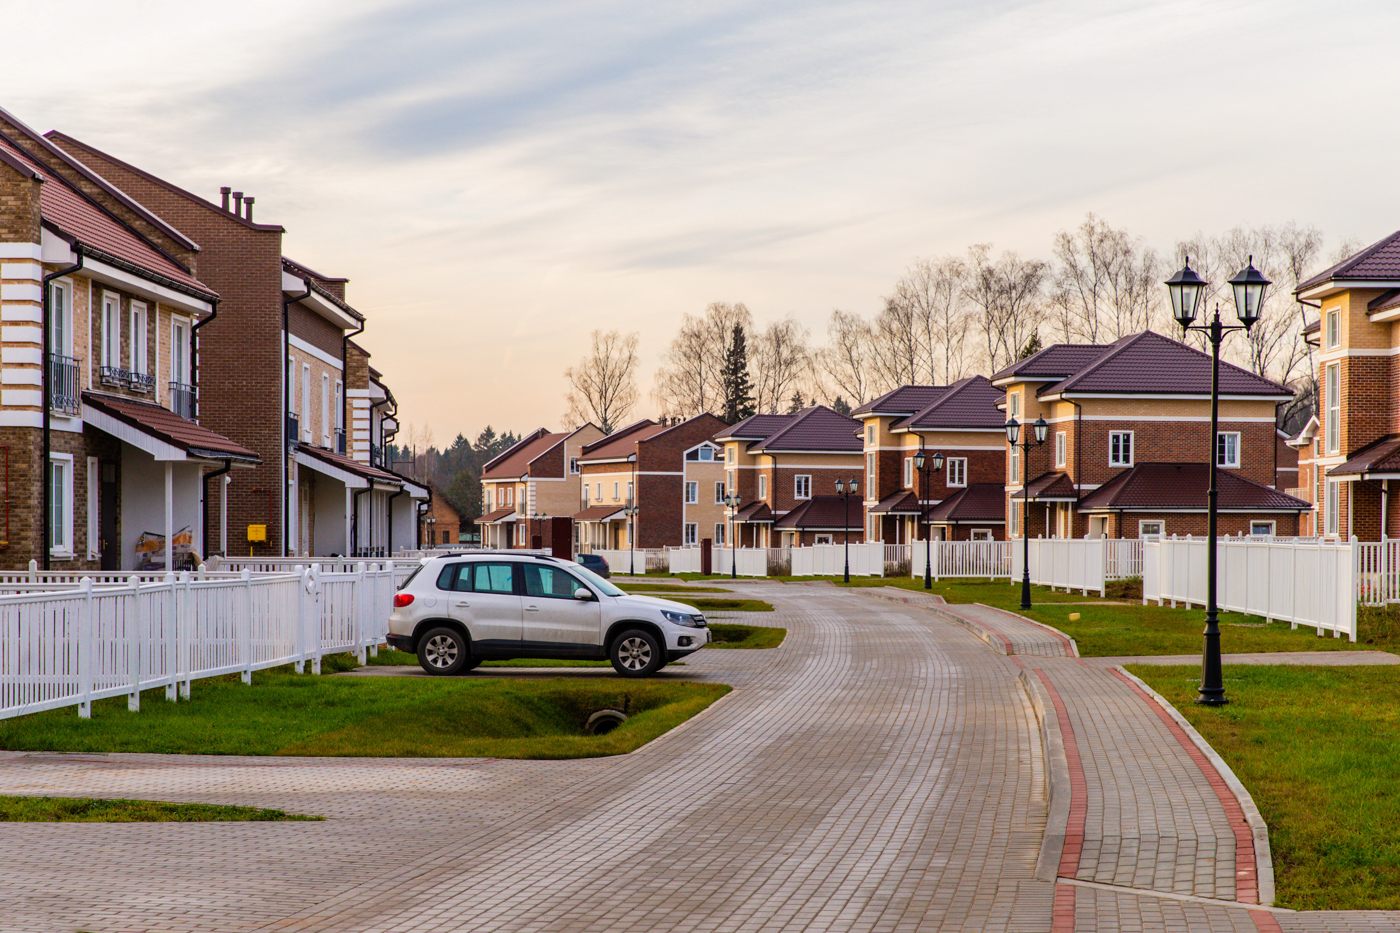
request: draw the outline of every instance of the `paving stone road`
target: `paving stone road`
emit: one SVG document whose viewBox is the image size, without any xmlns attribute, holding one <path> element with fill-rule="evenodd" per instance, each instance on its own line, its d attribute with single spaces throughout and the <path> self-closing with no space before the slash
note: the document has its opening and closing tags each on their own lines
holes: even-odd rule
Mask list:
<svg viewBox="0 0 1400 933">
<path fill-rule="evenodd" d="M 1225 892 L 1219 866 L 1181 873 L 1180 841 L 1169 819 L 1153 826 L 1153 856 L 1145 856 L 1122 782 L 1108 791 L 1115 752 L 1096 749 L 1094 730 L 1114 717 L 1067 708 L 1090 763 L 1086 823 L 1113 846 L 1096 852 L 1076 881 L 1038 881 L 1033 877 L 1047 819 L 1045 758 L 1035 715 L 1016 679 L 1024 663 L 1043 667 L 1071 706 L 1079 690 L 1137 703 L 1114 676 L 1069 659 L 1005 656 L 965 629 L 924 609 L 832 587 L 797 587 L 763 583 L 745 589 L 779 608 L 744 620 L 788 627 L 785 645 L 768 651 L 705 651 L 662 676 L 730 683 L 737 689 L 700 716 L 630 755 L 581 761 L 295 759 L 141 755 L 0 755 L 0 793 L 117 796 L 256 805 L 326 815 L 320 823 L 116 824 L 9 824 L 0 833 L 0 931 L 512 931 L 958 931 L 1327 929 L 1324 915 L 1271 914 L 1182 895 L 1172 899 L 1124 889 L 1123 884 L 1172 884 L 1182 892 Z M 1330 915 L 1347 929 L 1382 930 L 1392 916 Z M 1190 840 L 1220 835 L 1208 816 Z M 592 669 L 564 670 L 562 676 L 606 676 Z M 1166 779 L 1191 783 L 1172 761 Z M 541 676 L 498 668 L 484 676 Z"/>
</svg>

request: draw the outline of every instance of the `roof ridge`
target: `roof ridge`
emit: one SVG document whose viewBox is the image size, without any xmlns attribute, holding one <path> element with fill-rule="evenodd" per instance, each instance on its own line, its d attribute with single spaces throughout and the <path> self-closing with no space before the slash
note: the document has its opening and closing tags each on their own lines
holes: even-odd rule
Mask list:
<svg viewBox="0 0 1400 933">
<path fill-rule="evenodd" d="M 1400 231 L 1397 231 L 1360 250 L 1351 256 L 1310 277 L 1295 289 L 1295 293 L 1316 284 L 1333 279 L 1338 275 L 1348 271 L 1383 248 L 1395 242 L 1400 236 Z"/>
<path fill-rule="evenodd" d="M 523 437 L 513 445 L 493 458 L 482 466 L 481 471 L 483 475 L 504 459 L 515 453 L 526 444 L 532 442 L 543 434 L 547 435 L 549 433 L 546 428 L 541 427 Z"/>
</svg>

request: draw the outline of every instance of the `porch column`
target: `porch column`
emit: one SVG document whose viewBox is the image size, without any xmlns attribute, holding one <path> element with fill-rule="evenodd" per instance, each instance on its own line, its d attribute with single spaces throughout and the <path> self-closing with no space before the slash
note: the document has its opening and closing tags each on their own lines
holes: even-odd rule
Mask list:
<svg viewBox="0 0 1400 933">
<path fill-rule="evenodd" d="M 228 487 L 232 480 L 231 476 L 225 475 L 221 477 L 220 494 L 220 512 L 221 516 L 220 535 L 221 555 L 228 557 Z"/>
<path fill-rule="evenodd" d="M 166 460 L 165 464 L 164 487 L 164 524 L 166 567 L 167 572 L 173 572 L 174 527 L 173 509 L 174 490 L 173 461 Z"/>
<path fill-rule="evenodd" d="M 353 544 L 351 540 L 351 534 L 353 502 L 353 494 L 350 486 L 346 484 L 345 493 L 345 557 L 353 557 Z"/>
</svg>

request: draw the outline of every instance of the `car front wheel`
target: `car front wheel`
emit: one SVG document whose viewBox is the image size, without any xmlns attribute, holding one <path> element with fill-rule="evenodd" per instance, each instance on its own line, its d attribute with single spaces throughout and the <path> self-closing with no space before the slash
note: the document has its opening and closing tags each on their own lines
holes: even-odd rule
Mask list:
<svg viewBox="0 0 1400 933">
<path fill-rule="evenodd" d="M 464 636 L 455 629 L 443 626 L 429 630 L 420 640 L 417 654 L 420 665 L 427 674 L 441 676 L 448 676 L 464 672 L 475 666 L 472 662 L 469 646 Z"/>
<path fill-rule="evenodd" d="M 655 636 L 644 630 L 628 630 L 619 635 L 613 642 L 610 653 L 611 661 L 616 671 L 623 677 L 635 678 L 646 677 L 656 673 L 664 664 L 664 655 Z"/>
</svg>

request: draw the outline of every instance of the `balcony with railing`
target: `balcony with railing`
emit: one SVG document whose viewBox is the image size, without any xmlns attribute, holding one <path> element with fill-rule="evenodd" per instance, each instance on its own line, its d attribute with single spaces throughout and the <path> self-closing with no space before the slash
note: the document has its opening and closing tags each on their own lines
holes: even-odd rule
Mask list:
<svg viewBox="0 0 1400 933">
<path fill-rule="evenodd" d="M 1311 503 L 1313 502 L 1313 491 L 1311 487 L 1291 487 L 1284 489 L 1285 494 L 1304 501 Z"/>
<path fill-rule="evenodd" d="M 335 452 L 343 456 L 347 454 L 347 443 L 346 432 L 343 428 L 335 428 Z"/>
<path fill-rule="evenodd" d="M 49 401 L 51 410 L 70 415 L 78 415 L 81 409 L 81 363 L 76 358 L 50 353 Z"/>
<path fill-rule="evenodd" d="M 370 465 L 377 468 L 385 468 L 384 458 L 385 450 L 383 446 L 370 444 Z"/>
<path fill-rule="evenodd" d="M 131 371 L 127 373 L 127 385 L 130 390 L 145 394 L 151 394 L 154 390 L 156 382 L 154 374 Z"/>
<path fill-rule="evenodd" d="M 98 372 L 101 384 L 114 387 L 125 387 L 128 383 L 130 374 L 128 370 L 118 367 L 103 365 Z"/>
<path fill-rule="evenodd" d="M 144 394 L 151 394 L 154 390 L 156 380 L 153 374 L 134 371 L 112 366 L 102 366 L 99 372 L 100 381 L 103 385 L 108 386 L 127 389 Z"/>
<path fill-rule="evenodd" d="M 296 413 L 290 411 L 286 416 L 286 440 L 289 445 L 296 446 L 300 440 L 300 430 L 299 419 Z"/>
<path fill-rule="evenodd" d="M 194 387 L 178 382 L 171 382 L 169 386 L 170 398 L 169 410 L 190 421 L 195 421 L 195 401 L 196 397 Z"/>
</svg>

